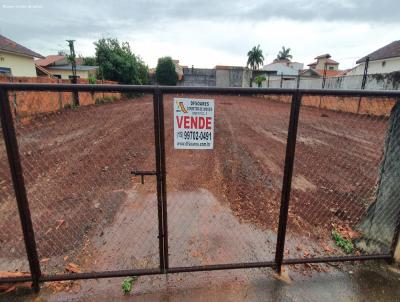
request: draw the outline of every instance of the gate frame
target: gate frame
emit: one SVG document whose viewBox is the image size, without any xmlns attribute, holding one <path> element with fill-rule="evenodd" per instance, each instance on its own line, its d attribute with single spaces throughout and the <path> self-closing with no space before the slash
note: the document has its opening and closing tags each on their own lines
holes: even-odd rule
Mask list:
<svg viewBox="0 0 400 302">
<path fill-rule="evenodd" d="M 137 85 L 50 84 L 0 83 L 0 116 L 7 153 L 24 239 L 31 275 L 18 277 L 0 278 L 0 283 L 32 282 L 33 290 L 38 293 L 41 282 L 135 276 L 218 270 L 272 267 L 280 274 L 282 265 L 371 260 L 383 259 L 389 262 L 393 261 L 396 245 L 399 239 L 400 227 L 400 214 L 393 236 L 390 253 L 386 254 L 354 255 L 347 256 L 285 259 L 284 254 L 285 239 L 291 189 L 291 185 L 297 137 L 297 129 L 302 96 L 306 95 L 355 96 L 362 97 L 375 96 L 379 97 L 400 98 L 400 91 L 376 91 L 354 90 L 320 89 L 248 88 L 196 87 L 179 86 Z M 26 191 L 13 118 L 8 98 L 8 91 L 25 91 L 86 92 L 121 92 L 152 93 L 153 98 L 155 147 L 156 167 L 156 172 L 141 172 L 151 175 L 156 175 L 157 181 L 158 234 L 160 263 L 158 269 L 137 269 L 81 273 L 43 274 L 41 271 Z M 275 261 L 233 263 L 184 267 L 169 267 L 166 174 L 164 111 L 163 93 L 176 93 L 238 95 L 292 95 L 282 189 Z"/>
</svg>

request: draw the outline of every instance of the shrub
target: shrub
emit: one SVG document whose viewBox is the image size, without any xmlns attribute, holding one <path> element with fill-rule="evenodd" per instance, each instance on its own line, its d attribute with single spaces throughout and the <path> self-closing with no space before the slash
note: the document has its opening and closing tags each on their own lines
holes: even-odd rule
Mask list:
<svg viewBox="0 0 400 302">
<path fill-rule="evenodd" d="M 97 82 L 97 80 L 95 76 L 94 75 L 90 75 L 88 79 L 88 83 L 91 84 L 96 84 Z"/>
<path fill-rule="evenodd" d="M 176 85 L 178 80 L 178 75 L 175 69 L 175 66 L 171 58 L 172 57 L 163 57 L 158 59 L 158 63 L 156 69 L 156 80 L 158 84 L 165 85 Z"/>
<path fill-rule="evenodd" d="M 349 240 L 340 235 L 339 232 L 334 229 L 332 231 L 332 237 L 334 240 L 337 246 L 339 246 L 345 253 L 349 254 L 353 252 L 354 251 L 354 247 L 353 243 Z"/>
<path fill-rule="evenodd" d="M 262 82 L 266 80 L 266 77 L 262 75 L 258 75 L 260 76 L 256 76 L 254 79 L 255 84 L 256 83 L 258 87 L 261 87 L 262 86 Z"/>
</svg>

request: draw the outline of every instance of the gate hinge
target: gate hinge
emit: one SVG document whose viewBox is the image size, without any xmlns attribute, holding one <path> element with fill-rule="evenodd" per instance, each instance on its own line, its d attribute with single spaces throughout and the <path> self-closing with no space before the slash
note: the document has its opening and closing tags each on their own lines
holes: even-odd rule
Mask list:
<svg viewBox="0 0 400 302">
<path fill-rule="evenodd" d="M 159 174 L 155 171 L 131 171 L 131 174 L 135 176 L 141 176 L 141 183 L 144 184 L 144 176 L 147 175 L 157 175 Z"/>
</svg>

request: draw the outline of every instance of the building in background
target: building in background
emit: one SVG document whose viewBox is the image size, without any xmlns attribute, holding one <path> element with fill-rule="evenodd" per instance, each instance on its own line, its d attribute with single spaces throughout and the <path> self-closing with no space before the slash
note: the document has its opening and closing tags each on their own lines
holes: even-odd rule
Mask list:
<svg viewBox="0 0 400 302">
<path fill-rule="evenodd" d="M 318 56 L 314 58 L 316 61 L 307 65 L 310 68 L 301 71 L 300 75 L 304 77 L 312 77 L 316 78 L 327 77 L 335 77 L 344 75 L 349 70 L 343 71 L 339 70 L 339 63 L 331 58 L 331 54 L 324 54 Z"/>
<path fill-rule="evenodd" d="M 283 60 L 275 60 L 271 63 L 263 66 L 261 70 L 262 70 L 264 74 L 272 76 L 281 75 L 289 75 L 296 76 L 300 73 L 298 72 L 303 69 L 304 65 L 303 63 L 293 62 L 287 59 Z"/>
<path fill-rule="evenodd" d="M 48 76 L 61 79 L 72 79 L 72 67 L 68 60 L 66 56 L 62 55 L 49 55 L 49 56 L 35 61 L 36 65 L 36 71 L 38 76 Z M 98 66 L 90 66 L 82 65 L 78 57 L 76 60 L 77 61 L 76 72 L 78 78 L 87 79 L 91 77 L 95 77 L 97 72 Z"/>
<path fill-rule="evenodd" d="M 1 35 L 0 36 L 0 75 L 7 76 L 17 76 L 36 77 L 36 72 L 34 58 L 43 58 L 43 56 L 13 41 Z"/>
<path fill-rule="evenodd" d="M 324 55 L 320 55 L 314 58 L 316 61 L 307 65 L 310 69 L 317 70 L 324 70 L 326 64 L 326 69 L 329 70 L 338 70 L 339 63 L 336 61 L 332 59 L 330 54 L 322 54 Z"/>
<path fill-rule="evenodd" d="M 400 71 L 400 40 L 391 43 L 363 57 L 356 62 L 358 65 L 354 68 L 347 74 L 352 75 L 362 75 L 364 72 L 366 59 L 369 57 L 368 70 L 368 74 L 374 74 L 389 73 L 393 72 Z"/>
<path fill-rule="evenodd" d="M 347 70 L 343 70 L 345 71 L 339 70 L 326 70 L 326 71 L 319 69 L 308 69 L 301 71 L 300 76 L 304 77 L 308 77 L 319 78 L 324 77 L 324 73 L 325 75 L 325 77 L 333 77 L 344 76 L 349 71 Z"/>
</svg>

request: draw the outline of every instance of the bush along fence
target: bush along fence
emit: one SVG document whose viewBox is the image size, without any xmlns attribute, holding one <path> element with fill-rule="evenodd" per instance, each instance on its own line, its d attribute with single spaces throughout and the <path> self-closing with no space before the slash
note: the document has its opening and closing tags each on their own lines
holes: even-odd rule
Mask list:
<svg viewBox="0 0 400 302">
<path fill-rule="evenodd" d="M 13 115 L 16 121 L 26 123 L 34 116 L 40 114 L 55 112 L 75 107 L 74 96 L 72 92 L 52 91 L 41 91 L 37 92 L 29 91 L 14 91 L 10 93 L 10 99 L 9 99 Z M 117 92 L 79 92 L 79 106 L 84 106 L 105 103 L 121 99 L 121 93 Z M 41 77 L 0 77 L 0 83 L 30 83 L 69 84 L 71 80 L 66 80 Z M 95 84 L 117 84 L 116 82 L 103 80 L 97 80 Z M 77 84 L 89 84 L 89 80 L 85 79 L 78 79 Z"/>
</svg>

